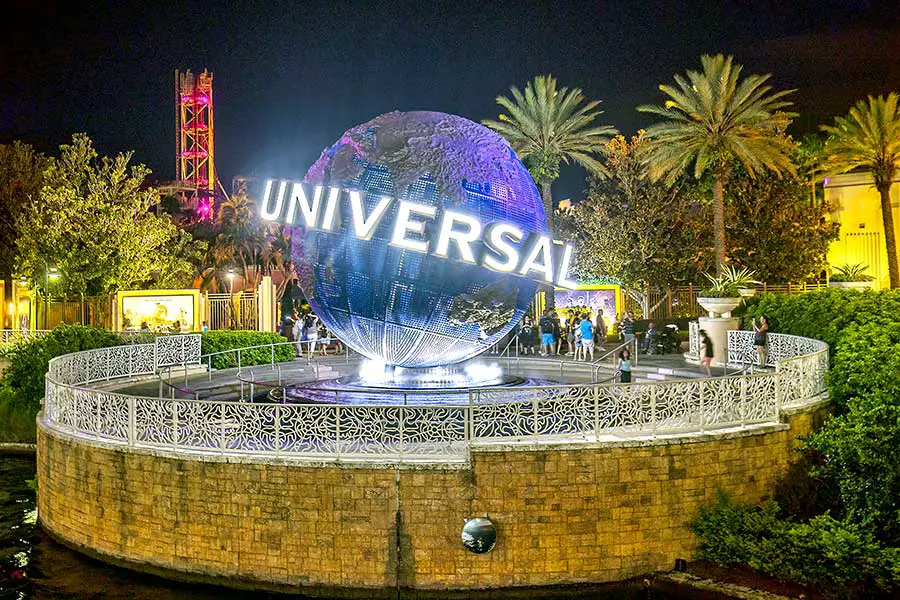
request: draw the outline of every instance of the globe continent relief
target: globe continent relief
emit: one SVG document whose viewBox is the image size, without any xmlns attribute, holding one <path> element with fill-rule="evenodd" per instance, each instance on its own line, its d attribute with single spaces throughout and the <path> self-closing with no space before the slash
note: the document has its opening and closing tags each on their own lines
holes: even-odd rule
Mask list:
<svg viewBox="0 0 900 600">
<path fill-rule="evenodd" d="M 338 231 L 330 232 L 292 228 L 292 256 L 302 288 L 311 306 L 330 331 L 362 355 L 389 365 L 415 368 L 448 365 L 474 357 L 502 339 L 524 315 L 539 285 L 535 281 L 462 262 L 389 245 L 399 202 L 394 201 L 369 241 L 355 238 L 351 219 L 344 218 Z M 432 112 L 392 112 L 350 129 L 311 166 L 305 178 L 308 183 L 361 191 L 367 216 L 383 195 L 476 216 L 483 225 L 497 221 L 511 222 L 527 234 L 548 232 L 541 198 L 528 172 L 504 139 L 481 125 L 457 116 Z M 480 240 L 473 250 L 481 251 Z"/>
</svg>

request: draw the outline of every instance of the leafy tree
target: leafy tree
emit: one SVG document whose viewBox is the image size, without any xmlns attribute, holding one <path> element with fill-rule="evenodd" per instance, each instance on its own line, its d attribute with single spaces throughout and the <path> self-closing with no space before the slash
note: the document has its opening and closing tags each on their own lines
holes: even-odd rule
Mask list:
<svg viewBox="0 0 900 600">
<path fill-rule="evenodd" d="M 755 271 L 758 279 L 771 283 L 802 281 L 818 273 L 827 266 L 826 255 L 830 243 L 837 239 L 839 226 L 827 220 L 828 206 L 823 203 L 812 203 L 805 183 L 797 177 L 777 177 L 771 174 L 765 174 L 754 179 L 743 177 L 732 177 L 726 196 L 728 200 L 727 221 L 733 225 L 727 229 L 729 260 Z"/>
<path fill-rule="evenodd" d="M 574 162 L 586 168 L 591 175 L 602 176 L 607 172 L 597 157 L 616 130 L 611 126 L 594 124 L 603 111 L 597 110 L 600 101 L 586 102 L 581 89 L 557 88 L 557 80 L 551 76 L 537 76 L 526 85 L 524 93 L 516 87 L 509 89 L 512 97 L 498 96 L 495 101 L 510 114 L 499 114 L 498 120 L 484 120 L 484 124 L 498 132 L 507 139 L 520 158 L 524 160 L 535 182 L 540 188 L 545 211 L 549 222 L 554 212 L 554 204 L 551 193 L 552 182 L 559 177 L 560 164 Z"/>
<path fill-rule="evenodd" d="M 825 169 L 831 173 L 842 173 L 857 169 L 868 171 L 872 176 L 881 200 L 881 209 L 888 260 L 890 288 L 900 287 L 900 275 L 890 196 L 890 188 L 900 169 L 900 97 L 895 91 L 885 96 L 869 97 L 865 100 L 861 100 L 852 108 L 847 116 L 835 118 L 834 125 L 821 128 L 830 135 L 825 147 Z"/>
<path fill-rule="evenodd" d="M 640 106 L 637 110 L 660 116 L 665 120 L 648 128 L 647 136 L 657 142 L 650 147 L 646 157 L 651 177 L 673 183 L 693 164 L 693 175 L 698 179 L 708 171 L 712 172 L 714 183 L 714 223 L 716 266 L 719 273 L 726 260 L 724 188 L 734 161 L 741 163 L 751 179 L 767 169 L 782 174 L 796 171 L 788 156 L 792 148 L 790 140 L 783 133 L 793 115 L 780 110 L 790 105 L 784 98 L 789 91 L 774 92 L 766 83 L 771 75 L 751 75 L 741 80 L 742 66 L 732 63 L 732 56 L 701 56 L 702 72 L 688 70 L 686 78 L 675 74 L 675 86 L 661 85 L 660 90 L 669 97 L 663 106 Z"/>
<path fill-rule="evenodd" d="M 42 175 L 48 161 L 43 155 L 36 153 L 31 146 L 17 141 L 9 145 L 0 145 L 0 281 L 9 277 L 13 274 L 18 232 L 15 224 L 17 215 L 38 197 L 42 184 Z"/>
<path fill-rule="evenodd" d="M 143 187 L 149 170 L 142 165 L 131 165 L 131 153 L 99 158 L 90 139 L 85 134 L 75 134 L 70 145 L 62 145 L 60 158 L 51 159 L 43 175 L 44 186 L 35 201 L 27 205 L 16 221 L 20 233 L 17 270 L 40 286 L 44 284 L 47 271 L 51 266 L 57 267 L 62 276 L 57 288 L 66 293 L 102 294 L 128 288 L 184 286 L 190 283 L 193 271 L 189 258 L 203 249 L 185 232 L 178 230 L 167 216 L 157 216 L 149 209 L 160 200 L 156 191 Z"/>
<path fill-rule="evenodd" d="M 575 270 L 580 276 L 588 278 L 611 277 L 620 280 L 626 288 L 645 289 L 647 285 L 664 285 L 696 281 L 700 272 L 710 263 L 708 219 L 702 218 L 705 210 L 695 199 L 694 187 L 683 180 L 672 187 L 648 180 L 641 156 L 651 142 L 640 132 L 630 140 L 619 135 L 607 144 L 604 151 L 609 172 L 609 178 L 591 181 L 588 198 L 575 206 L 565 220 L 566 236 L 574 238 L 579 250 Z"/>
</svg>

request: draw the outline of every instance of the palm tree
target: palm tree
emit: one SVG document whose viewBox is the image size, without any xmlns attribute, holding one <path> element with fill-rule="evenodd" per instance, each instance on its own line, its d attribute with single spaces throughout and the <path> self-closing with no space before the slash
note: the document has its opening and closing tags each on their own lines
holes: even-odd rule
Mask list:
<svg viewBox="0 0 900 600">
<path fill-rule="evenodd" d="M 869 97 L 856 103 L 846 117 L 835 117 L 835 125 L 821 127 L 830 136 L 825 146 L 825 170 L 831 173 L 842 173 L 857 169 L 869 171 L 880 195 L 882 217 L 888 261 L 889 280 L 891 289 L 900 287 L 900 275 L 890 198 L 890 188 L 900 168 L 900 97 L 895 91 L 885 96 Z"/>
<path fill-rule="evenodd" d="M 558 177 L 560 164 L 574 162 L 586 168 L 589 173 L 601 176 L 606 174 L 605 166 L 594 157 L 600 154 L 609 139 L 617 133 L 615 127 L 594 124 L 595 119 L 603 112 L 597 109 L 599 101 L 584 102 L 585 98 L 581 89 L 557 88 L 557 81 L 553 76 L 539 76 L 527 84 L 524 93 L 514 86 L 510 90 L 512 99 L 499 95 L 495 101 L 510 114 L 499 114 L 498 120 L 484 120 L 483 124 L 505 137 L 520 158 L 524 160 L 535 182 L 540 188 L 546 216 L 549 222 L 553 214 L 554 205 L 551 193 L 552 182 Z"/>
<path fill-rule="evenodd" d="M 637 110 L 662 116 L 665 120 L 649 127 L 646 135 L 653 140 L 646 157 L 650 177 L 655 180 L 663 179 L 672 184 L 692 164 L 694 176 L 699 179 L 708 169 L 714 178 L 714 233 L 717 271 L 720 275 L 725 261 L 724 185 L 735 161 L 741 163 L 751 178 L 768 169 L 778 174 L 796 172 L 789 158 L 793 142 L 783 133 L 794 114 L 781 111 L 791 103 L 782 99 L 792 91 L 772 92 L 772 87 L 766 84 L 771 75 L 750 75 L 740 80 L 742 66 L 733 63 L 732 56 L 701 56 L 702 72 L 688 71 L 685 77 L 675 75 L 676 86 L 660 85 L 660 90 L 669 97 L 663 106 L 640 106 Z"/>
</svg>

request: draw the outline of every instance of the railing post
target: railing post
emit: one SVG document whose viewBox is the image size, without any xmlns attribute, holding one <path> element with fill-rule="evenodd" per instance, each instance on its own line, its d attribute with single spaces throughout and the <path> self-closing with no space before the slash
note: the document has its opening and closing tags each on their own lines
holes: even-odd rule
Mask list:
<svg viewBox="0 0 900 600">
<path fill-rule="evenodd" d="M 275 412 L 274 426 L 275 428 L 275 441 L 274 448 L 276 457 L 280 456 L 281 442 L 280 438 L 281 420 L 281 416 L 282 404 L 275 404 L 274 408 Z"/>
<path fill-rule="evenodd" d="M 703 379 L 698 380 L 699 390 L 699 428 L 702 433 L 705 429 L 704 399 L 705 393 L 705 383 L 709 380 Z"/>
<path fill-rule="evenodd" d="M 220 428 L 219 436 L 220 438 L 219 443 L 221 452 L 224 453 L 226 448 L 225 437 L 225 403 L 221 401 L 220 406 Z"/>
<path fill-rule="evenodd" d="M 275 352 L 274 343 L 270 346 L 271 352 L 271 366 L 274 371 L 275 363 Z"/>
<path fill-rule="evenodd" d="M 594 387 L 594 412 L 593 416 L 594 420 L 594 427 L 595 441 L 599 442 L 600 421 L 599 414 L 599 385 L 595 384 Z"/>
<path fill-rule="evenodd" d="M 341 407 L 338 403 L 335 407 L 335 451 L 337 460 L 340 460 L 341 456 Z"/>
<path fill-rule="evenodd" d="M 212 354 L 211 354 L 207 357 L 208 359 L 208 381 L 212 382 L 211 381 L 212 358 Z"/>
<path fill-rule="evenodd" d="M 741 386 L 740 393 L 740 421 L 741 427 L 746 427 L 746 412 L 747 380 L 747 376 L 745 375 L 740 377 Z"/>
<path fill-rule="evenodd" d="M 655 436 L 657 429 L 657 386 L 653 384 L 650 388 L 650 398 L 651 420 L 651 433 Z"/>
<path fill-rule="evenodd" d="M 404 395 L 404 406 L 399 408 L 399 459 L 402 464 L 404 455 L 404 436 L 405 414 L 406 409 L 407 411 L 405 393 Z"/>
<path fill-rule="evenodd" d="M 238 373 L 240 374 L 242 370 L 242 358 L 241 349 L 237 349 L 238 365 Z"/>
<path fill-rule="evenodd" d="M 134 346 L 133 341 L 129 348 L 128 370 L 129 380 L 133 379 L 134 355 Z"/>
<path fill-rule="evenodd" d="M 468 409 L 466 413 L 465 432 L 465 437 L 467 444 L 467 451 L 471 450 L 470 449 L 474 434 L 473 396 L 476 392 L 471 387 L 468 391 Z"/>
<path fill-rule="evenodd" d="M 130 446 L 134 446 L 136 441 L 136 398 L 133 396 L 128 396 L 127 399 L 128 421 L 128 428 L 127 432 L 128 444 Z"/>
<path fill-rule="evenodd" d="M 178 425 L 177 406 L 177 402 L 174 401 L 170 403 L 172 407 L 172 420 L 173 434 L 172 438 L 173 442 L 173 446 L 178 446 Z"/>
<path fill-rule="evenodd" d="M 776 421 L 780 421 L 780 413 L 782 401 L 782 384 L 781 386 L 782 374 L 783 372 L 778 369 L 778 365 L 776 363 L 776 379 L 775 383 L 776 387 L 775 394 L 775 414 L 774 416 Z"/>
<path fill-rule="evenodd" d="M 533 416 L 533 429 L 534 443 L 536 444 L 540 441 L 538 436 L 539 432 L 538 405 L 538 391 L 536 388 L 534 391 L 532 403 Z"/>
</svg>

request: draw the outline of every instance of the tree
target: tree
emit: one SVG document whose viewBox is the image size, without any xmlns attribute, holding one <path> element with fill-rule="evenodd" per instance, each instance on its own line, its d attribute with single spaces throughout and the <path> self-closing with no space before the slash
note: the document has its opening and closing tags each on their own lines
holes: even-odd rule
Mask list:
<svg viewBox="0 0 900 600">
<path fill-rule="evenodd" d="M 56 266 L 63 277 L 55 287 L 65 293 L 99 294 L 137 287 L 167 287 L 188 285 L 194 273 L 189 258 L 203 250 L 187 233 L 177 229 L 168 216 L 156 216 L 150 209 L 160 200 L 157 191 L 143 188 L 149 170 L 142 165 L 131 165 L 131 153 L 99 158 L 90 139 L 85 134 L 75 134 L 70 145 L 62 145 L 59 158 L 51 159 L 43 175 L 44 186 L 37 198 L 20 213 L 16 222 L 20 234 L 17 261 L 17 273 L 30 278 L 38 287 L 44 286 L 49 268 Z"/>
<path fill-rule="evenodd" d="M 807 184 L 798 177 L 776 177 L 770 173 L 753 179 L 746 177 L 732 177 L 726 196 L 728 200 L 727 221 L 733 225 L 727 229 L 729 260 L 756 272 L 756 278 L 769 283 L 798 282 L 814 276 L 827 267 L 826 256 L 830 243 L 838 238 L 839 226 L 827 220 L 828 206 L 823 202 L 812 202 Z M 737 173 L 742 170 L 739 166 L 734 168 Z"/>
<path fill-rule="evenodd" d="M 741 80 L 742 65 L 733 64 L 731 56 L 701 56 L 702 72 L 688 71 L 686 78 L 675 74 L 676 86 L 661 85 L 660 90 L 669 97 L 663 106 L 640 106 L 637 110 L 661 116 L 665 120 L 648 128 L 647 136 L 655 141 L 646 157 L 651 177 L 673 183 L 693 164 L 693 175 L 698 179 L 706 172 L 711 170 L 714 180 L 714 226 L 717 273 L 726 261 L 724 189 L 733 161 L 740 162 L 751 178 L 768 169 L 780 174 L 796 172 L 789 158 L 793 143 L 783 133 L 793 115 L 780 110 L 790 105 L 784 98 L 790 91 L 773 92 L 767 82 L 771 75 L 751 75 Z"/>
<path fill-rule="evenodd" d="M 545 213 L 549 223 L 555 208 L 551 193 L 552 182 L 559 177 L 560 164 L 574 162 L 586 168 L 589 174 L 602 177 L 606 172 L 605 167 L 596 157 L 616 131 L 611 125 L 595 125 L 595 121 L 602 111 L 596 110 L 600 101 L 584 102 L 585 98 L 581 89 L 557 88 L 557 81 L 553 76 L 539 76 L 527 84 L 524 93 L 514 86 L 510 90 L 512 99 L 499 95 L 495 101 L 510 114 L 499 114 L 498 120 L 486 120 L 482 122 L 505 137 L 518 155 L 525 163 L 541 192 Z"/>
<path fill-rule="evenodd" d="M 891 289 L 900 287 L 900 274 L 890 198 L 890 189 L 900 167 L 900 97 L 895 91 L 885 96 L 869 97 L 865 100 L 861 100 L 852 108 L 847 116 L 835 118 L 834 125 L 821 127 L 830 136 L 825 146 L 825 169 L 831 173 L 844 173 L 856 169 L 869 171 L 880 196 L 882 217 L 888 261 L 889 280 Z"/>
<path fill-rule="evenodd" d="M 605 180 L 592 180 L 588 198 L 576 205 L 563 221 L 564 236 L 573 238 L 579 251 L 575 271 L 584 278 L 610 277 L 620 280 L 626 289 L 645 290 L 648 285 L 663 286 L 700 280 L 699 274 L 711 263 L 711 234 L 708 223 L 708 208 L 698 203 L 695 186 L 684 180 L 670 186 L 649 180 L 641 157 L 652 142 L 640 132 L 629 140 L 620 135 L 610 141 L 604 149 L 609 175 Z"/>
<path fill-rule="evenodd" d="M 39 196 L 42 184 L 42 174 L 47 165 L 47 158 L 37 152 L 29 145 L 17 141 L 9 145 L 0 145 L 0 280 L 10 277 L 14 269 L 17 242 L 19 235 L 15 225 L 17 215 Z"/>
</svg>

